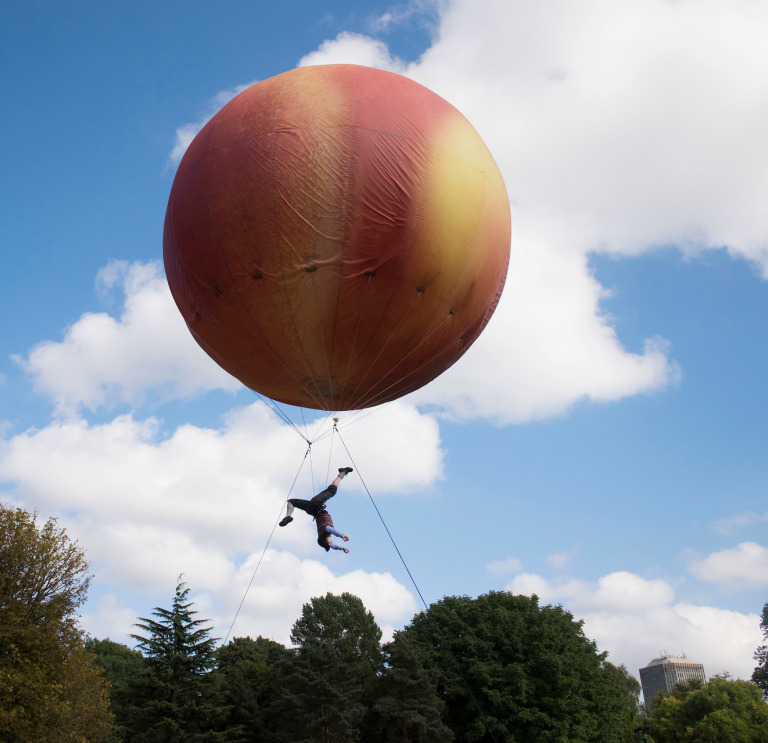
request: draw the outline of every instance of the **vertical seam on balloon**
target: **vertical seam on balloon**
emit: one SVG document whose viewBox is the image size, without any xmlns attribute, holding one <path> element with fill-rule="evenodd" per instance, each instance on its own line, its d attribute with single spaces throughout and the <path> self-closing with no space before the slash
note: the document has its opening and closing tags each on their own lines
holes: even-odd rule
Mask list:
<svg viewBox="0 0 768 743">
<path fill-rule="evenodd" d="M 279 357 L 266 340 L 250 310 L 237 290 L 237 285 L 227 263 L 231 280 L 240 301 L 254 328 L 259 331 L 260 340 L 263 344 L 283 367 L 288 371 L 289 368 Z M 320 405 L 321 410 L 322 405 L 313 394 L 293 373 L 289 372 L 293 378 L 315 403 Z M 239 319 L 247 331 L 253 334 L 253 330 L 238 314 L 225 298 L 225 300 L 235 316 Z M 238 218 L 242 226 L 250 236 L 250 232 L 246 224 L 238 212 Z M 300 352 L 296 347 L 295 342 L 291 339 L 292 344 L 300 359 L 304 362 Z M 309 372 L 305 364 L 305 369 Z"/>
<path fill-rule="evenodd" d="M 379 392 L 372 395 L 361 401 L 361 407 L 369 407 L 380 403 L 371 402 L 381 396 L 390 389 L 398 384 L 409 376 L 414 373 L 446 351 L 446 349 L 441 349 L 429 359 L 414 370 L 409 372 Z M 450 313 L 426 336 L 393 367 L 386 373 L 385 378 L 389 376 L 392 372 L 423 344 L 442 327 L 451 316 Z"/>
<path fill-rule="evenodd" d="M 182 258 L 178 240 L 176 235 L 172 207 L 169 211 L 171 222 L 171 229 L 177 258 L 187 278 L 189 285 L 202 306 L 214 321 L 234 344 L 252 355 L 250 352 L 231 336 L 211 311 L 197 288 L 189 273 L 189 270 Z M 185 320 L 188 328 L 195 339 L 200 344 L 197 340 L 195 332 Z M 241 367 L 245 372 L 247 370 L 239 364 L 233 361 L 233 366 Z M 169 199 L 172 205 L 173 193 L 173 188 Z M 207 341 L 204 345 L 208 346 Z"/>
<path fill-rule="evenodd" d="M 317 384 L 314 371 L 310 371 L 306 355 L 303 351 L 303 346 L 299 335 L 295 317 L 288 292 L 282 254 L 280 248 L 277 219 L 276 194 L 275 151 L 276 131 L 279 103 L 287 81 L 283 81 L 276 103 L 272 131 L 271 154 L 271 164 L 272 186 L 271 192 L 273 201 L 272 206 L 272 212 L 275 234 L 275 245 L 280 264 L 280 270 L 292 324 L 294 328 L 295 336 L 298 341 L 300 348 L 295 348 L 297 344 L 293 343 L 295 349 L 298 353 L 322 402 L 325 402 L 322 394 Z M 322 409 L 331 412 L 325 403 Z"/>
<path fill-rule="evenodd" d="M 483 174 L 482 182 L 483 186 L 483 193 L 478 218 L 474 230 L 474 234 L 461 266 L 455 279 L 439 301 L 435 314 L 437 314 L 441 305 L 450 298 L 451 293 L 459 283 L 471 256 L 475 251 L 480 232 L 480 228 L 484 221 L 486 192 L 485 187 L 486 176 Z M 445 323 L 444 319 L 404 357 L 380 378 L 383 383 L 387 378 L 402 361 L 415 351 Z M 429 326 L 434 316 L 434 314 L 426 320 L 412 338 L 416 337 L 423 332 L 425 328 Z M 370 396 L 367 400 L 375 399 L 381 395 L 383 391 Z M 386 387 L 384 391 L 389 389 L 397 382 Z M 411 386 L 415 383 L 410 383 L 406 388 Z M 397 390 L 391 394 L 397 394 Z M 442 354 L 437 354 L 436 358 Z"/>
<path fill-rule="evenodd" d="M 243 349 L 251 358 L 255 358 L 253 352 L 233 337 L 224 327 L 205 302 L 190 276 L 188 269 L 182 259 L 180 251 L 177 249 L 179 260 L 196 295 L 210 316 L 233 343 L 238 347 Z M 293 376 L 295 380 L 315 401 L 314 397 L 292 373 L 289 368 L 263 339 L 259 339 L 281 365 Z M 225 297 L 225 302 L 232 312 L 235 318 L 240 321 L 245 329 L 253 335 L 253 330 L 239 315 Z M 216 231 L 212 230 L 216 240 L 217 247 L 223 259 L 233 285 L 235 285 L 230 269 L 220 245 Z M 217 121 L 212 140 L 211 148 L 208 154 L 209 161 L 211 153 L 214 149 L 215 137 L 220 121 Z M 176 237 L 172 208 L 171 211 L 171 226 L 175 243 L 178 247 L 178 241 Z M 239 364 L 232 364 L 240 368 L 249 376 L 248 369 Z M 210 210 L 206 203 L 206 214 L 210 216 Z M 174 194 L 172 188 L 171 199 Z"/>
<path fill-rule="evenodd" d="M 371 344 L 383 321 L 390 307 L 409 260 L 412 256 L 414 248 L 422 223 L 426 198 L 425 187 L 426 177 L 432 157 L 431 151 L 427 150 L 427 162 L 422 172 L 419 184 L 419 191 L 420 197 L 416 206 L 415 223 L 412 237 L 400 269 L 400 274 L 394 283 L 389 299 L 367 343 L 360 353 L 360 359 Z M 360 386 L 378 360 L 397 330 L 401 325 L 413 305 L 413 301 L 385 344 L 355 388 L 350 398 L 350 409 L 353 409 L 352 402 Z M 420 296 L 418 292 L 414 300 Z"/>
<path fill-rule="evenodd" d="M 333 329 L 331 337 L 332 344 L 330 358 L 328 365 L 329 388 L 331 384 L 331 371 L 335 349 L 335 344 L 344 267 L 345 250 L 349 242 L 349 233 L 351 229 L 348 223 L 350 211 L 351 168 L 349 163 L 354 160 L 353 156 L 356 140 L 353 135 L 355 118 L 355 79 L 357 72 L 353 66 L 352 75 L 352 85 L 351 100 L 352 114 L 349 132 L 351 142 L 345 170 L 344 199 L 344 211 L 342 219 L 343 232 L 342 237 L 341 255 Z M 338 405 L 341 406 L 341 398 Z M 333 404 L 333 395 L 331 391 L 332 399 Z"/>
<path fill-rule="evenodd" d="M 343 400 L 345 390 L 353 357 L 360 326 L 367 298 L 368 291 L 372 277 L 372 275 L 368 275 L 368 278 L 358 321 L 350 355 L 347 369 L 342 387 L 340 399 L 340 407 Z"/>
<path fill-rule="evenodd" d="M 329 388 L 329 393 L 331 397 L 331 409 L 334 409 L 334 399 L 331 380 L 330 369 L 324 341 L 324 336 L 320 314 L 319 303 L 316 284 L 314 276 L 316 272 L 314 271 L 310 272 L 310 275 L 315 299 L 316 313 L 318 316 L 320 328 L 320 335 L 326 367 L 327 376 Z"/>
</svg>

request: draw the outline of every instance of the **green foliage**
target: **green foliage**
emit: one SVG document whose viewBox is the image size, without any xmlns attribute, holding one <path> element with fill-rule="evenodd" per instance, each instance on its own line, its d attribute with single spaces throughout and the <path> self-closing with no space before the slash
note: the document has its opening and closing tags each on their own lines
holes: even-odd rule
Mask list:
<svg viewBox="0 0 768 743">
<path fill-rule="evenodd" d="M 762 690 L 765 697 L 768 697 L 768 645 L 762 645 L 757 648 L 753 657 L 758 661 L 758 665 L 754 670 L 752 677 L 752 681 Z M 768 603 L 766 603 L 763 608 L 760 626 L 763 633 L 763 638 L 768 641 Z"/>
<path fill-rule="evenodd" d="M 384 646 L 385 670 L 380 678 L 377 699 L 372 709 L 372 719 L 368 726 L 370 731 L 369 738 L 382 743 L 408 743 L 421 740 L 425 743 L 447 743 L 453 740 L 453 732 L 443 724 L 441 718 L 445 705 L 437 694 L 438 669 L 425 667 L 427 651 L 404 632 L 398 632 L 391 643 Z"/>
<path fill-rule="evenodd" d="M 270 710 L 276 741 L 283 743 L 351 743 L 359 739 L 359 729 L 366 709 L 361 702 L 364 687 L 354 667 L 344 663 L 331 642 L 308 639 L 292 659 L 278 664 L 282 674 L 280 693 Z"/>
<path fill-rule="evenodd" d="M 131 719 L 130 708 L 132 704 L 132 690 L 146 669 L 146 663 L 141 653 L 122 644 L 114 642 L 108 638 L 104 640 L 90 639 L 86 642 L 86 648 L 93 656 L 93 663 L 104 670 L 105 679 L 110 683 L 109 695 L 111 708 L 115 718 L 115 722 L 107 743 L 118 743 L 131 740 L 128 725 Z"/>
<path fill-rule="evenodd" d="M 616 739 L 631 741 L 634 735 L 634 728 L 645 724 L 645 717 L 641 714 L 639 699 L 641 688 L 640 682 L 629 672 L 624 664 L 617 666 L 605 660 L 602 667 L 609 684 L 613 686 L 615 691 L 622 703 L 614 708 L 616 716 L 611 727 L 619 731 Z"/>
<path fill-rule="evenodd" d="M 101 670 L 92 665 L 90 655 L 84 651 L 82 632 L 73 614 L 85 599 L 90 580 L 84 552 L 52 518 L 39 528 L 34 513 L 0 506 L 0 665 L 0 739 L 21 743 L 49 743 L 105 740 L 112 724 L 106 684 Z"/>
<path fill-rule="evenodd" d="M 78 607 L 85 601 L 91 578 L 87 573 L 89 568 L 84 552 L 77 543 L 70 540 L 64 528 L 58 527 L 57 520 L 51 517 L 40 529 L 36 523 L 37 513 L 30 513 L 19 508 L 15 510 L 0 506 L 0 554 L 2 558 L 0 565 L 0 610 L 24 613 L 38 626 L 49 620 L 57 622 L 74 614 Z"/>
<path fill-rule="evenodd" d="M 282 674 L 281 693 L 272 706 L 271 713 L 276 732 L 276 740 L 288 743 L 321 742 L 349 743 L 358 740 L 368 697 L 375 687 L 377 671 L 381 668 L 380 630 L 371 613 L 367 611 L 360 599 L 348 593 L 338 596 L 328 593 L 325 597 L 315 598 L 303 606 L 302 615 L 292 627 L 291 639 L 298 647 L 295 656 L 278 664 Z"/>
<path fill-rule="evenodd" d="M 505 592 L 492 592 L 474 599 L 448 596 L 416 616 L 406 632 L 419 642 L 431 647 L 431 660 L 439 671 L 439 690 L 446 703 L 445 721 L 460 741 L 490 743 L 489 727 L 498 742 L 581 741 L 621 741 L 625 733 L 622 693 L 602 667 L 605 657 L 583 633 L 581 624 L 561 607 L 539 607 L 537 597 L 516 596 Z M 475 701 L 482 711 L 483 717 L 478 712 Z"/>
<path fill-rule="evenodd" d="M 768 703 L 764 700 L 759 687 L 747 681 L 716 678 L 707 682 L 679 684 L 670 696 L 662 697 L 650 717 L 651 731 L 654 743 L 721 743 L 766 743 L 768 739 Z"/>
<path fill-rule="evenodd" d="M 325 597 L 315 598 L 303 606 L 302 615 L 295 623 L 291 632 L 291 639 L 294 645 L 304 647 L 309 640 L 331 643 L 342 662 L 355 666 L 360 673 L 367 676 L 378 671 L 381 665 L 381 631 L 370 611 L 366 610 L 362 600 L 348 592 L 338 596 L 328 593 Z"/>
<path fill-rule="evenodd" d="M 277 666 L 278 662 L 292 659 L 295 655 L 279 643 L 260 637 L 254 641 L 250 637 L 236 638 L 216 651 L 217 668 L 214 674 L 225 703 L 229 710 L 223 728 L 241 729 L 244 743 L 263 743 L 270 739 L 269 719 L 266 713 L 279 690 L 280 672 Z"/>
<path fill-rule="evenodd" d="M 145 658 L 146 669 L 132 686 L 133 704 L 129 711 L 130 717 L 127 726 L 134 737 L 127 738 L 142 743 L 168 743 L 239 740 L 238 731 L 229 730 L 219 731 L 228 711 L 222 701 L 222 696 L 209 672 L 215 664 L 214 647 L 216 639 L 210 637 L 210 627 L 203 626 L 208 620 L 194 619 L 193 603 L 187 600 L 189 590 L 181 580 L 177 585 L 171 610 L 156 607 L 152 613 L 159 621 L 142 617 L 136 625 L 147 635 L 130 635 L 136 641 Z"/>
</svg>

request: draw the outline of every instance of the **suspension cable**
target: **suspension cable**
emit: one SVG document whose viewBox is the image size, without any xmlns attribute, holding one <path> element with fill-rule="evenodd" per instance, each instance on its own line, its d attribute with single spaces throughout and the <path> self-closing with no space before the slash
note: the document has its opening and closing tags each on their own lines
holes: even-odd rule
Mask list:
<svg viewBox="0 0 768 743">
<path fill-rule="evenodd" d="M 389 529 L 370 492 L 341 435 L 337 429 L 337 435 L 343 446 L 360 479 L 362 484 L 403 565 L 407 573 L 427 612 L 429 608 Z M 487 731 L 495 743 L 496 739 L 491 729 L 486 716 L 480 707 L 472 691 L 462 673 L 457 659 L 451 650 L 446 648 L 448 652 L 454 660 L 458 674 L 462 681 L 469 695 L 484 723 Z M 438 630 L 442 635 L 442 630 L 438 624 L 435 624 Z"/>
<path fill-rule="evenodd" d="M 241 610 L 257 572 L 261 564 L 276 529 L 284 505 L 281 503 L 279 512 L 277 518 L 251 578 L 225 638 L 224 644 L 226 644 Z M 308 455 L 311 447 L 309 445 L 288 493 L 289 498 L 294 487 Z"/>
</svg>

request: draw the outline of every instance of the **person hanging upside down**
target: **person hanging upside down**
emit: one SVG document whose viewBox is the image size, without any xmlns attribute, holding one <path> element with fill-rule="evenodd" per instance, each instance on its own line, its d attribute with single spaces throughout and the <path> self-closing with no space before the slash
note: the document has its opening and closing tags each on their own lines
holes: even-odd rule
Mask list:
<svg viewBox="0 0 768 743">
<path fill-rule="evenodd" d="M 334 496 L 341 481 L 344 477 L 353 471 L 351 467 L 339 468 L 339 474 L 332 483 L 323 491 L 316 495 L 309 501 L 301 499 L 288 499 L 286 516 L 280 522 L 280 526 L 284 527 L 293 520 L 294 507 L 304 511 L 313 517 L 316 522 L 318 533 L 318 544 L 327 551 L 331 549 L 341 550 L 348 554 L 349 549 L 340 545 L 333 543 L 332 536 L 338 537 L 348 542 L 350 537 L 337 531 L 334 527 L 330 513 L 325 508 L 326 501 Z"/>
</svg>

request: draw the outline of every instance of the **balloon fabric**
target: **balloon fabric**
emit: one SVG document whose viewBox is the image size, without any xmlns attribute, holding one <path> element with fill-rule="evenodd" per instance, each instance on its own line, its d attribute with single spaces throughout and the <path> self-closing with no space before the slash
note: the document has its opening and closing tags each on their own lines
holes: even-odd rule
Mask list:
<svg viewBox="0 0 768 743">
<path fill-rule="evenodd" d="M 167 206 L 163 242 L 166 275 L 174 298 L 195 340 L 216 362 L 250 388 L 279 402 L 330 411 L 353 410 L 389 402 L 425 385 L 457 361 L 481 333 L 496 307 L 506 278 L 510 246 L 510 211 L 505 185 L 490 152 L 466 118 L 442 98 L 407 77 L 351 64 L 298 68 L 249 87 L 220 110 L 196 136 L 179 165 Z"/>
</svg>

